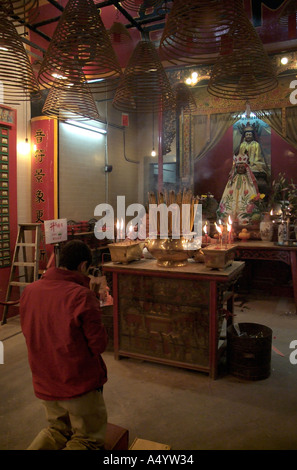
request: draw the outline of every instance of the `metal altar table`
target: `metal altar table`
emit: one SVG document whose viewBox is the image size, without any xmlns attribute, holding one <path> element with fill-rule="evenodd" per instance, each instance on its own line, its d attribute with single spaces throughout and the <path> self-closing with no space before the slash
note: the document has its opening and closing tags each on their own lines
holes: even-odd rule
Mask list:
<svg viewBox="0 0 297 470">
<path fill-rule="evenodd" d="M 297 252 L 297 246 L 278 245 L 273 242 L 269 242 L 251 240 L 238 242 L 236 249 L 236 254 L 235 256 L 237 260 L 256 260 L 279 261 L 286 263 L 291 267 L 291 272 L 295 305 L 297 310 L 297 258 L 296 260 Z"/>
<path fill-rule="evenodd" d="M 122 356 L 134 358 L 206 372 L 213 378 L 217 378 L 219 359 L 225 350 L 226 342 L 221 339 L 222 330 L 233 321 L 234 284 L 242 273 L 245 263 L 240 261 L 234 261 L 232 265 L 222 270 L 213 270 L 200 263 L 190 260 L 186 266 L 170 268 L 158 266 L 156 260 L 142 259 L 125 265 L 109 262 L 103 265 L 103 271 L 112 273 L 114 305 L 114 355 L 117 360 Z"/>
</svg>

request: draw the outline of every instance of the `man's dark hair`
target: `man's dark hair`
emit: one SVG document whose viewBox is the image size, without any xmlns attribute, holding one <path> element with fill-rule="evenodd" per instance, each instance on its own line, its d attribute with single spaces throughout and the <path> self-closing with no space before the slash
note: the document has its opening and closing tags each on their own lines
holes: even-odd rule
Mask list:
<svg viewBox="0 0 297 470">
<path fill-rule="evenodd" d="M 92 256 L 91 252 L 89 248 L 85 243 L 80 240 L 71 240 L 65 244 L 61 251 L 60 256 L 59 263 L 59 267 L 65 267 L 70 270 L 76 271 L 81 262 L 87 261 L 87 268 L 89 267 L 92 261 Z"/>
</svg>

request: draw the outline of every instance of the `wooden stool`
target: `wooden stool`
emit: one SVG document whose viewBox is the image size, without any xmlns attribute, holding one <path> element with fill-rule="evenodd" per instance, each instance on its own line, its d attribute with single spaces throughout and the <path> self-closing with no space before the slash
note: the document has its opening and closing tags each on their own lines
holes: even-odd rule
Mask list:
<svg viewBox="0 0 297 470">
<path fill-rule="evenodd" d="M 109 423 L 108 422 L 107 427 L 107 428 L 104 446 L 105 446 L 105 450 L 128 450 L 129 440 L 129 431 L 126 429 L 116 425 Z"/>
</svg>

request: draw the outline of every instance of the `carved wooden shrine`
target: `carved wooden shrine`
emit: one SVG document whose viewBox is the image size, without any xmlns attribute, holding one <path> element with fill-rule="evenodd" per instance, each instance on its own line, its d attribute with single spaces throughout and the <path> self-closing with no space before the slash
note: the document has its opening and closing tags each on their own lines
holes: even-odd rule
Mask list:
<svg viewBox="0 0 297 470">
<path fill-rule="evenodd" d="M 219 357 L 225 344 L 219 339 L 225 319 L 225 326 L 232 321 L 233 305 L 233 287 L 244 267 L 244 262 L 237 261 L 224 270 L 211 270 L 203 264 L 189 262 L 187 266 L 171 268 L 157 266 L 156 260 L 143 259 L 129 264 L 115 264 L 111 262 L 104 264 L 103 269 L 105 273 L 112 273 L 113 279 L 114 315 L 114 352 L 116 360 L 122 356 L 138 358 L 150 361 L 206 372 L 213 378 L 217 378 Z"/>
</svg>

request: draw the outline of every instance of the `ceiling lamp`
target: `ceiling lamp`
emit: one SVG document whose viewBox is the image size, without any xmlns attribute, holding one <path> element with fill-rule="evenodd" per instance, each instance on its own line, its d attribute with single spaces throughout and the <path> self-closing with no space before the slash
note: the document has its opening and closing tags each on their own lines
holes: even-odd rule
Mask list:
<svg viewBox="0 0 297 470">
<path fill-rule="evenodd" d="M 119 22 L 114 22 L 111 27 L 108 31 L 111 41 L 114 45 L 123 45 L 131 43 L 131 36 L 124 24 L 123 24 Z"/>
<path fill-rule="evenodd" d="M 39 12 L 39 0 L 1 0 L 1 10 L 8 16 L 9 16 L 12 21 L 17 22 L 28 21 L 32 21 L 38 16 Z"/>
<path fill-rule="evenodd" d="M 207 61 L 214 55 L 218 55 L 221 44 L 221 38 L 228 33 L 231 26 L 234 13 L 233 1 L 227 0 L 174 0 L 173 4 L 167 19 L 160 43 L 160 56 L 162 60 L 167 60 L 176 65 L 186 64 L 191 65 Z"/>
<path fill-rule="evenodd" d="M 159 58 L 157 50 L 151 41 L 147 40 L 141 40 L 137 45 L 131 56 L 115 94 L 113 105 L 116 109 L 126 112 L 154 112 L 175 107 L 175 101 L 174 94 L 165 71 Z"/>
<path fill-rule="evenodd" d="M 178 83 L 174 88 L 176 99 L 176 108 L 178 112 L 182 112 L 181 111 L 185 114 L 190 114 L 197 109 L 196 102 L 194 97 L 191 91 L 188 86 L 184 83 Z"/>
<path fill-rule="evenodd" d="M 0 81 L 3 85 L 4 97 L 4 103 L 9 104 L 17 104 L 23 101 L 28 101 L 33 97 L 39 97 L 39 87 L 30 62 L 29 58 L 22 41 L 11 21 L 10 21 L 0 9 Z"/>
<path fill-rule="evenodd" d="M 38 77 L 39 82 L 46 88 L 63 86 L 63 81 L 55 81 L 55 75 L 66 76 L 70 69 L 72 72 L 72 79 L 75 79 L 75 72 L 77 65 L 83 70 L 87 81 L 93 81 L 92 90 L 95 92 L 103 92 L 114 90 L 118 84 L 118 80 L 122 74 L 122 71 L 106 30 L 93 0 L 69 0 L 60 19 L 41 65 Z"/>
<path fill-rule="evenodd" d="M 63 87 L 53 87 L 50 89 L 42 110 L 43 114 L 62 120 L 69 119 L 80 121 L 89 120 L 103 121 L 98 112 L 95 102 L 83 75 L 81 72 L 81 81 L 80 85 L 72 83 L 71 79 L 65 79 Z"/>
<path fill-rule="evenodd" d="M 296 35 L 297 29 L 296 30 L 297 18 L 297 7 L 296 0 L 288 0 L 285 4 L 281 11 L 279 16 L 278 19 L 279 24 L 288 28 L 288 38 L 291 39 L 296 39 Z"/>
<path fill-rule="evenodd" d="M 129 10 L 138 12 L 140 9 L 145 11 L 146 10 L 152 7 L 154 7 L 162 1 L 160 0 L 122 0 L 121 3 L 122 7 Z"/>
<path fill-rule="evenodd" d="M 247 100 L 255 98 L 259 95 L 277 88 L 278 84 L 275 71 L 269 58 L 264 49 L 263 45 L 245 12 L 241 0 L 233 0 L 236 7 L 233 25 L 228 36 L 225 40 L 219 56 L 213 67 L 210 77 L 208 88 L 208 92 L 217 97 L 238 100 Z"/>
</svg>

